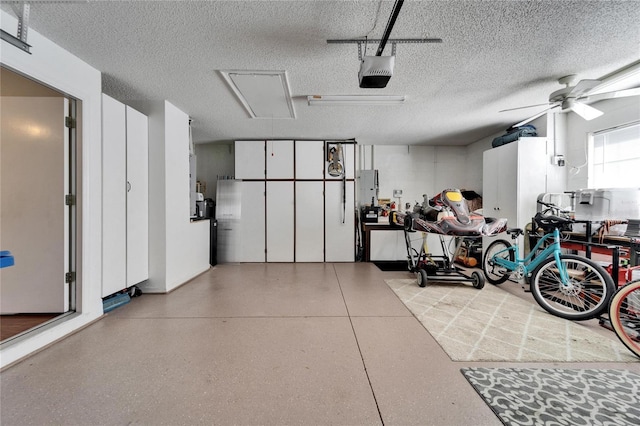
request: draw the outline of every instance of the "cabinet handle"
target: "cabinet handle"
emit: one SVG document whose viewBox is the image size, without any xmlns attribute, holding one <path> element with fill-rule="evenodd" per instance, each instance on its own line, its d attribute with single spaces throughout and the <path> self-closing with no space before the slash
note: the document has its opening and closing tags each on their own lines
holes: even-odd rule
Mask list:
<svg viewBox="0 0 640 426">
<path fill-rule="evenodd" d="M 127 182 L 127 192 L 130 192 L 131 190 L 131 184 L 128 180 Z"/>
</svg>

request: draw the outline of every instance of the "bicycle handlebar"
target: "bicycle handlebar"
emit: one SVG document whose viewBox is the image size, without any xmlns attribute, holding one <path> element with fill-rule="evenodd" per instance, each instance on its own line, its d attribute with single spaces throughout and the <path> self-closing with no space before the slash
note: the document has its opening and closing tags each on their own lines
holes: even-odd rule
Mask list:
<svg viewBox="0 0 640 426">
<path fill-rule="evenodd" d="M 540 200 L 537 200 L 537 203 L 545 206 L 553 210 L 555 210 L 559 213 L 570 213 L 570 211 L 568 210 L 562 209 L 558 206 L 554 204 L 545 202 Z"/>
</svg>

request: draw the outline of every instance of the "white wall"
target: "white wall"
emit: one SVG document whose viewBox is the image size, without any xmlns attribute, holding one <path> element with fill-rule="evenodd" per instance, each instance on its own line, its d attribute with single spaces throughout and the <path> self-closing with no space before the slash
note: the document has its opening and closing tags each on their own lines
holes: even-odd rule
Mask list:
<svg viewBox="0 0 640 426">
<path fill-rule="evenodd" d="M 465 146 L 384 146 L 380 145 L 370 146 L 359 146 L 359 167 L 363 169 L 379 169 L 379 198 L 392 198 L 394 189 L 403 189 L 402 205 L 408 202 L 413 205 L 416 201 L 422 203 L 422 193 L 432 197 L 443 190 L 449 188 L 464 189 L 482 193 L 483 170 L 482 166 L 483 152 L 489 149 L 494 138 L 505 134 L 505 130 Z M 547 136 L 547 120 L 545 115 L 531 122 L 536 128 L 538 136 Z"/>
<path fill-rule="evenodd" d="M 379 170 L 379 198 L 393 198 L 393 189 L 399 189 L 403 190 L 402 204 L 409 203 L 413 206 L 416 202 L 423 203 L 423 194 L 427 194 L 430 198 L 448 188 L 454 188 L 481 191 L 481 186 L 478 187 L 474 181 L 469 179 L 467 175 L 467 148 L 463 146 L 449 147 L 435 146 L 390 146 L 374 145 L 373 150 L 373 168 Z"/>
<path fill-rule="evenodd" d="M 149 116 L 149 187 L 150 221 L 149 225 L 150 253 L 149 263 L 150 277 L 148 282 L 140 286 L 145 293 L 165 293 L 186 282 L 209 268 L 209 220 L 191 222 L 189 206 L 189 116 L 167 101 L 163 103 L 151 103 L 138 106 Z"/>
<path fill-rule="evenodd" d="M 189 118 L 187 114 L 181 111 L 170 103 L 165 101 L 165 154 L 166 216 L 167 220 L 166 227 L 167 266 L 166 291 L 169 291 L 208 269 L 209 265 L 209 220 L 191 222 L 189 206 Z"/>
<path fill-rule="evenodd" d="M 79 283 L 82 287 L 78 293 L 78 315 L 65 321 L 54 327 L 4 348 L 0 352 L 0 368 L 5 366 L 39 349 L 84 326 L 102 315 L 101 284 L 101 134 L 101 76 L 100 72 L 49 40 L 41 36 L 37 31 L 29 29 L 29 43 L 33 46 L 30 55 L 6 43 L 1 41 L 0 60 L 3 65 L 43 83 L 82 101 L 82 126 L 81 130 L 82 148 L 82 191 L 81 195 L 82 225 L 81 231 L 82 239 L 81 268 Z M 0 10 L 0 21 L 2 29 L 11 34 L 16 34 L 17 19 Z"/>
</svg>

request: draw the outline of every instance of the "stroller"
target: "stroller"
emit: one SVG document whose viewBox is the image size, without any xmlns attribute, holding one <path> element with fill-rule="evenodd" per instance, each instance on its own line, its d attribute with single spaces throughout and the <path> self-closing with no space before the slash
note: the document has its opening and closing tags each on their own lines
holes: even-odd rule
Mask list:
<svg viewBox="0 0 640 426">
<path fill-rule="evenodd" d="M 484 236 L 494 236 L 506 230 L 508 220 L 491 218 L 470 212 L 466 202 L 459 189 L 446 189 L 441 193 L 429 200 L 425 194 L 423 205 L 416 205 L 412 212 L 391 212 L 390 221 L 391 226 L 403 226 L 407 252 L 408 270 L 417 274 L 417 282 L 420 287 L 426 286 L 429 279 L 436 281 L 471 282 L 474 288 L 480 289 L 484 287 L 484 276 L 475 270 L 470 276 L 465 274 L 462 269 L 454 265 L 453 258 L 460 247 L 471 239 L 479 240 Z M 437 234 L 444 254 L 440 256 L 429 253 L 426 242 L 428 233 Z M 422 242 L 420 252 L 413 248 L 411 234 L 416 232 L 422 232 Z M 449 251 L 444 236 L 451 236 L 456 237 L 457 243 L 454 252 Z"/>
</svg>

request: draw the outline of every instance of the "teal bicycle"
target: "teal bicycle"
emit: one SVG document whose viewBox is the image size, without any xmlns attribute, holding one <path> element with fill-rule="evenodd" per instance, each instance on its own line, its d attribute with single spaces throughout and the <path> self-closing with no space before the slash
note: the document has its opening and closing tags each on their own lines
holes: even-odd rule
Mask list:
<svg viewBox="0 0 640 426">
<path fill-rule="evenodd" d="M 573 320 L 585 320 L 597 317 L 605 311 L 615 290 L 614 282 L 605 269 L 586 257 L 561 253 L 561 244 L 560 229 L 565 229 L 573 221 L 563 217 L 538 213 L 534 219 L 534 227 L 543 229 L 544 233 L 526 257 L 520 258 L 517 244 L 512 244 L 505 240 L 496 240 L 487 247 L 483 259 L 483 270 L 488 281 L 495 285 L 503 283 L 509 279 L 519 281 L 523 279 L 528 280 L 531 292 L 539 305 L 548 312 L 561 318 Z M 513 240 L 524 234 L 522 229 L 515 228 L 507 230 Z"/>
</svg>

